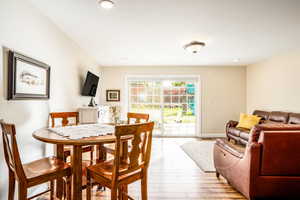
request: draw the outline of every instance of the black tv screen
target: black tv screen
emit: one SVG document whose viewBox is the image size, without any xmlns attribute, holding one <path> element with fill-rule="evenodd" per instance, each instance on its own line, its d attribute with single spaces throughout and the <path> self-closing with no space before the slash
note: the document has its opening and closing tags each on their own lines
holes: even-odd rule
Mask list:
<svg viewBox="0 0 300 200">
<path fill-rule="evenodd" d="M 92 73 L 88 71 L 87 74 L 86 78 L 82 91 L 82 95 L 85 96 L 90 96 L 94 97 L 96 96 L 97 86 L 98 88 L 99 77 Z"/>
</svg>

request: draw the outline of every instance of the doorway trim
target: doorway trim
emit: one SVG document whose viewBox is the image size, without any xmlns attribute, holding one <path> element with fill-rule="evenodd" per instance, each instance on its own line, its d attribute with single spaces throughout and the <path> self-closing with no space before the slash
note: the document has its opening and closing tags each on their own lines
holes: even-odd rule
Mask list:
<svg viewBox="0 0 300 200">
<path fill-rule="evenodd" d="M 202 113 L 200 108 L 202 107 L 202 84 L 200 75 L 193 75 L 189 74 L 183 75 L 173 75 L 169 74 L 163 75 L 155 75 L 131 74 L 127 74 L 129 75 L 125 75 L 125 84 L 124 82 L 125 88 L 124 96 L 125 101 L 123 102 L 125 103 L 124 116 L 129 110 L 129 93 L 128 89 L 129 89 L 128 85 L 128 81 L 133 79 L 142 80 L 149 79 L 147 80 L 160 79 L 169 79 L 167 78 L 174 79 L 186 79 L 190 78 L 196 80 L 195 88 L 196 88 L 195 96 L 196 106 L 196 124 L 195 137 L 202 137 Z"/>
</svg>

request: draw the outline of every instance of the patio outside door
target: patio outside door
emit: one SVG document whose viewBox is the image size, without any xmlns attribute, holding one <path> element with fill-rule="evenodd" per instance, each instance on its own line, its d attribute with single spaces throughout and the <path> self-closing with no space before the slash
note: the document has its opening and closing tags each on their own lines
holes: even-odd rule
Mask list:
<svg viewBox="0 0 300 200">
<path fill-rule="evenodd" d="M 129 112 L 150 113 L 150 120 L 155 121 L 155 129 L 154 134 L 161 136 L 171 136 L 180 137 L 195 136 L 199 127 L 197 127 L 198 121 L 198 101 L 196 97 L 198 93 L 198 79 L 194 77 L 182 77 L 178 78 L 174 77 L 160 78 L 155 77 L 149 78 L 144 78 L 132 77 L 127 79 L 128 97 L 128 108 Z"/>
</svg>

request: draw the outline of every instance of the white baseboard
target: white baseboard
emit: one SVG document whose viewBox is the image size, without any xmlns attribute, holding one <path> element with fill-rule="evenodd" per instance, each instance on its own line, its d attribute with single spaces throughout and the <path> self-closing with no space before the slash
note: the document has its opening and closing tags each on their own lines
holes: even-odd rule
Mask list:
<svg viewBox="0 0 300 200">
<path fill-rule="evenodd" d="M 204 133 L 199 136 L 201 138 L 219 138 L 226 137 L 226 133 Z"/>
</svg>

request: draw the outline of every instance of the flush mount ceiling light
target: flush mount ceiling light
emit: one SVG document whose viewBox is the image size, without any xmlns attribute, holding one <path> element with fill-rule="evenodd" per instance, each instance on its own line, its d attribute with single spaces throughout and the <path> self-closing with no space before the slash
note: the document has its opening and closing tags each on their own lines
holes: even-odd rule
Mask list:
<svg viewBox="0 0 300 200">
<path fill-rule="evenodd" d="M 102 8 L 106 9 L 110 9 L 114 7 L 114 2 L 110 0 L 99 0 L 98 2 Z"/>
<path fill-rule="evenodd" d="M 205 44 L 206 43 L 197 41 L 193 41 L 189 43 L 185 45 L 184 44 L 184 49 L 191 52 L 195 54 L 199 52 L 204 46 L 205 48 Z"/>
</svg>

